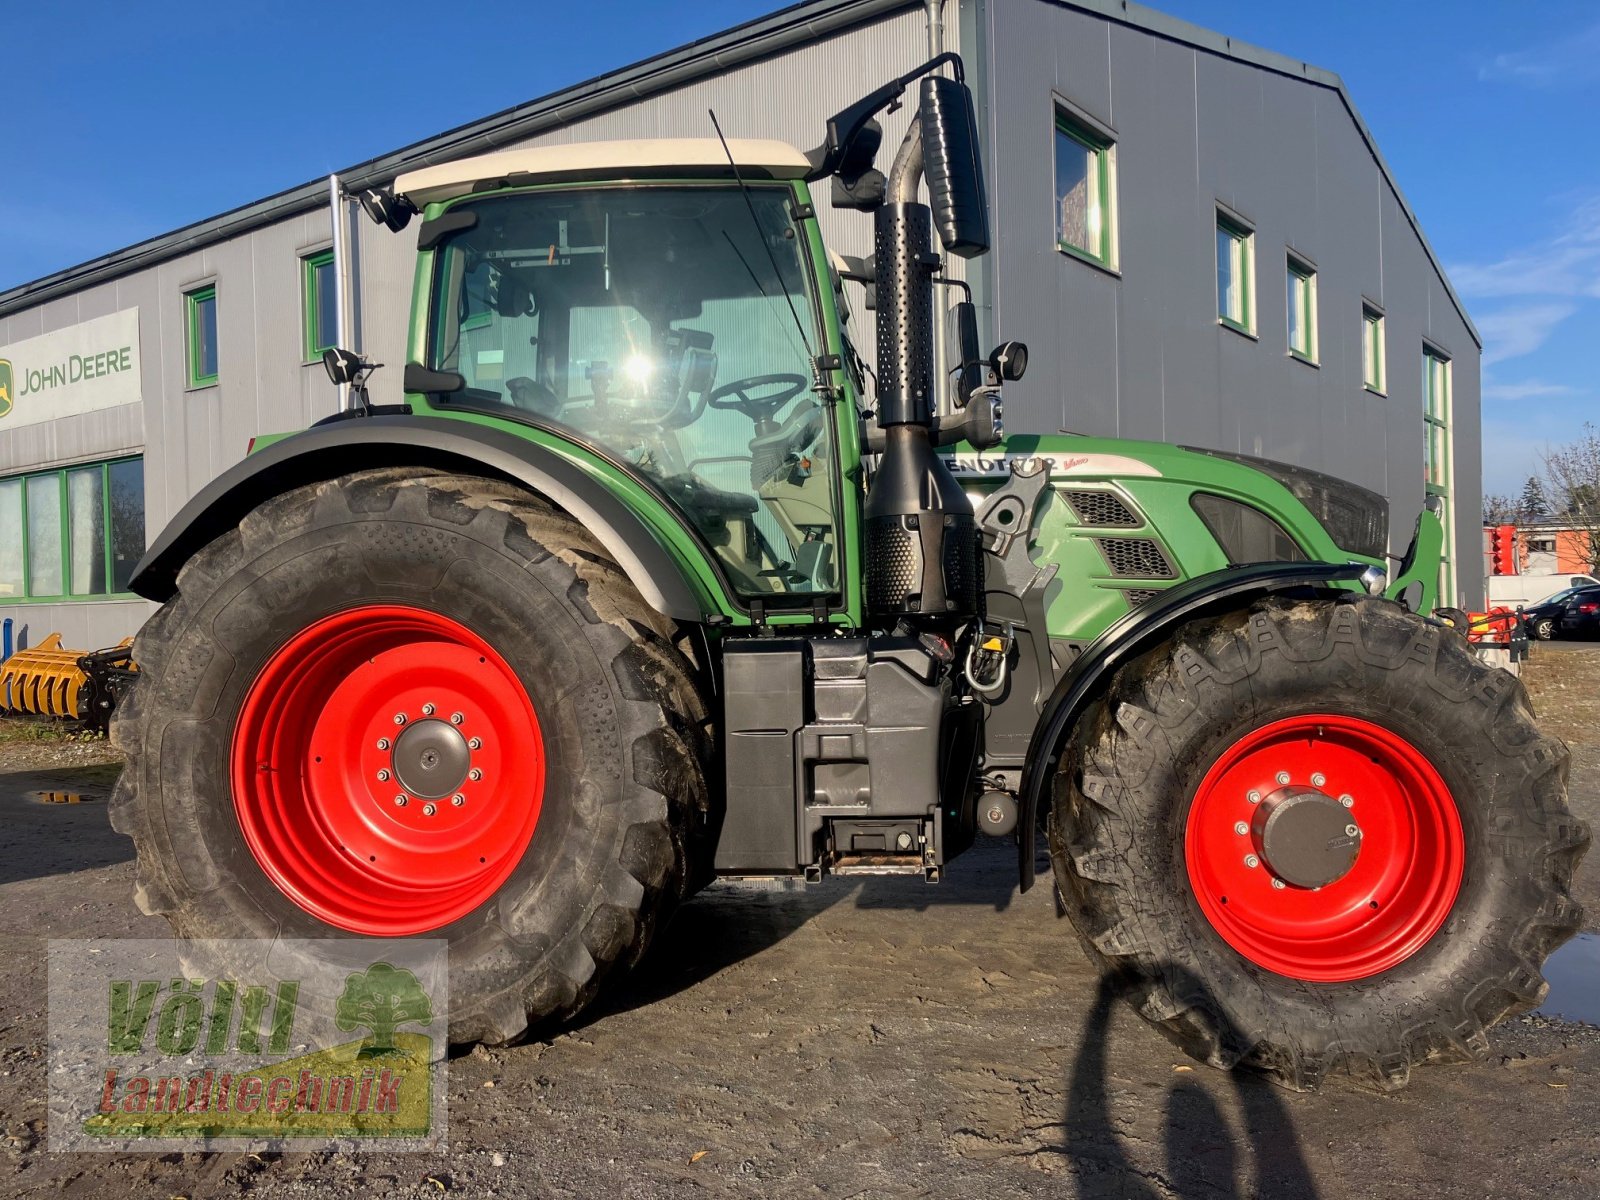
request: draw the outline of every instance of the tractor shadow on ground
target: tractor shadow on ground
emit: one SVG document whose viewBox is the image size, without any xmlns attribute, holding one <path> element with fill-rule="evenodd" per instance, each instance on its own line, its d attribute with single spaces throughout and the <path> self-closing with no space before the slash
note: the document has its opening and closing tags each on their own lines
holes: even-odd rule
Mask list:
<svg viewBox="0 0 1600 1200">
<path fill-rule="evenodd" d="M 1064 1144 L 1060 1148 L 1077 1174 L 1080 1196 L 1095 1200 L 1155 1200 L 1169 1193 L 1190 1200 L 1219 1198 L 1270 1197 L 1274 1200 L 1317 1200 L 1319 1195 L 1282 1092 L 1262 1075 L 1236 1070 L 1223 1075 L 1199 1064 L 1166 1092 L 1163 1169 L 1139 1168 L 1128 1153 L 1114 1117 L 1114 1098 L 1109 1086 L 1108 1057 L 1113 1011 L 1122 1002 L 1120 985 L 1110 977 L 1102 978 L 1067 1085 Z M 1244 1129 L 1238 1130 L 1218 1102 L 1217 1092 L 1232 1091 Z M 1243 1185 L 1238 1177 L 1241 1161 L 1248 1175 Z"/>
<path fill-rule="evenodd" d="M 964 906 L 1005 910 L 1017 893 L 1015 849 L 1011 844 L 986 839 L 958 861 L 938 885 L 907 877 L 840 877 L 809 885 L 799 881 L 757 884 L 730 882 L 713 885 L 679 910 L 640 963 L 581 1014 L 573 1028 L 581 1028 L 613 1015 L 666 1000 L 777 944 L 830 909 L 852 902 L 855 908 L 924 911 L 935 907 Z"/>
<path fill-rule="evenodd" d="M 0 885 L 116 865 L 134 858 L 133 842 L 111 828 L 106 806 L 121 766 L 111 765 L 0 773 Z"/>
</svg>

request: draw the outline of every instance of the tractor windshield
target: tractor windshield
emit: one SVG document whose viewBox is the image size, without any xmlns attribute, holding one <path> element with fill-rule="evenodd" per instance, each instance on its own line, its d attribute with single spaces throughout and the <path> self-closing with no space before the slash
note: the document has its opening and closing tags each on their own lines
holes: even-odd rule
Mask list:
<svg viewBox="0 0 1600 1200">
<path fill-rule="evenodd" d="M 747 201 L 734 187 L 674 185 L 510 193 L 463 201 L 451 211 L 474 211 L 477 223 L 443 241 L 434 269 L 429 366 L 462 375 L 466 387 L 440 398 L 446 404 L 491 411 L 554 426 L 647 477 L 678 506 L 717 555 L 737 590 L 749 594 L 833 592 L 837 588 L 837 534 L 832 430 L 814 390 L 810 357 L 820 347 L 811 288 L 785 186 L 755 185 Z"/>
</svg>

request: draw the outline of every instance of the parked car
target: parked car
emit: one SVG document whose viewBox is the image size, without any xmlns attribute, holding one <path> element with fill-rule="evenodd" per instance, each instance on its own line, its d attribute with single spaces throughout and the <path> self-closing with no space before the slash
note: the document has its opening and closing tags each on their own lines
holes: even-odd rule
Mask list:
<svg viewBox="0 0 1600 1200">
<path fill-rule="evenodd" d="M 1558 624 L 1565 610 L 1566 602 L 1579 592 L 1600 590 L 1593 586 L 1572 586 L 1560 590 L 1533 604 L 1523 607 L 1523 618 L 1529 639 L 1548 640 L 1555 636 Z"/>
<path fill-rule="evenodd" d="M 1559 634 L 1569 637 L 1594 636 L 1600 633 L 1600 587 L 1586 587 L 1577 589 L 1566 599 L 1558 625 Z"/>
</svg>

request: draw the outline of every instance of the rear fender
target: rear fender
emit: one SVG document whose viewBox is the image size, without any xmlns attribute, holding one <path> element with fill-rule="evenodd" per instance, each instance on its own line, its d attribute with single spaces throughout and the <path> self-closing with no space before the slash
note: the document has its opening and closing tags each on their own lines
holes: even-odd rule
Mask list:
<svg viewBox="0 0 1600 1200">
<path fill-rule="evenodd" d="M 696 574 L 675 556 L 642 516 L 576 463 L 539 443 L 491 427 L 463 421 L 422 417 L 387 416 L 328 423 L 273 443 L 252 454 L 210 483 L 170 522 L 135 569 L 130 590 L 150 600 L 165 602 L 176 593 L 179 570 L 198 549 L 239 523 L 264 501 L 287 490 L 360 470 L 398 466 L 416 466 L 503 478 L 541 495 L 581 523 L 604 546 L 649 604 L 664 615 L 684 622 L 699 622 L 719 608 Z"/>
<path fill-rule="evenodd" d="M 1059 679 L 1033 731 L 1020 784 L 1018 830 L 1020 887 L 1026 892 L 1034 883 L 1037 817 L 1044 794 L 1054 776 L 1070 731 L 1120 666 L 1165 641 L 1175 627 L 1197 618 L 1236 610 L 1267 594 L 1307 595 L 1361 587 L 1357 581 L 1369 564 L 1312 563 L 1268 563 L 1236 567 L 1198 577 L 1169 589 L 1117 620 L 1076 658 Z"/>
</svg>

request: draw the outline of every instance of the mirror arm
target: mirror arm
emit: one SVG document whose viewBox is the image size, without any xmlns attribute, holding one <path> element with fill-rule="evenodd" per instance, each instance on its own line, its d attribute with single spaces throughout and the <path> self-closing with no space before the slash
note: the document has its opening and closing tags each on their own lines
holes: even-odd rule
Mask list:
<svg viewBox="0 0 1600 1200">
<path fill-rule="evenodd" d="M 959 82 L 964 81 L 964 68 L 960 55 L 947 51 L 931 59 L 845 108 L 828 119 L 824 143 L 804 154 L 812 166 L 805 178 L 807 182 L 814 182 L 834 174 L 838 169 L 852 140 L 865 124 L 881 110 L 894 111 L 899 105 L 901 95 L 910 83 L 948 63 L 952 66 L 955 78 Z"/>
</svg>

